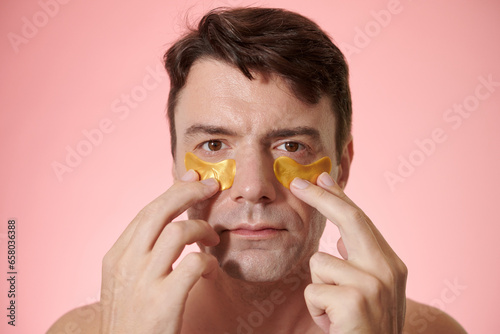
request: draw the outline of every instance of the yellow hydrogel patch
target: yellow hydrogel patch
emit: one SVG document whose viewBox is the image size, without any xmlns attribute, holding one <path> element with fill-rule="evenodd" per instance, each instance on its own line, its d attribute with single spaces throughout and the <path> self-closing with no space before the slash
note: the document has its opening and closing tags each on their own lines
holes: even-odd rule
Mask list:
<svg viewBox="0 0 500 334">
<path fill-rule="evenodd" d="M 281 156 L 274 161 L 274 166 L 273 166 L 275 175 L 279 182 L 284 186 L 289 189 L 290 184 L 295 177 L 299 177 L 312 183 L 315 184 L 317 178 L 321 173 L 326 172 L 330 173 L 332 166 L 330 158 L 326 156 L 309 165 L 302 165 L 290 158 L 285 156 Z"/>
<path fill-rule="evenodd" d="M 231 159 L 224 160 L 220 162 L 216 163 L 212 163 L 204 161 L 199 158 L 191 152 L 187 152 L 185 156 L 185 165 L 187 170 L 192 169 L 196 171 L 200 175 L 200 180 L 204 180 L 210 178 L 215 178 L 219 182 L 221 191 L 229 188 L 232 186 L 236 169 L 236 164 L 235 160 Z"/>
</svg>

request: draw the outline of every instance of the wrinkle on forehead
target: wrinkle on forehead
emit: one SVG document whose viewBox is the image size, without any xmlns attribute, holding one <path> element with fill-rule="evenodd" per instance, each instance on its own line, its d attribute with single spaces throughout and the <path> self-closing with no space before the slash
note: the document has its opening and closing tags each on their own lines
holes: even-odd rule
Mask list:
<svg viewBox="0 0 500 334">
<path fill-rule="evenodd" d="M 185 86 L 180 94 L 175 118 L 184 124 L 203 123 L 210 125 L 221 125 L 228 126 L 246 134 L 253 134 L 268 130 L 272 128 L 306 126 L 312 126 L 319 127 L 334 120 L 329 99 L 325 96 L 315 105 L 309 105 L 295 97 L 283 79 L 276 75 L 264 75 L 257 73 L 253 73 L 255 80 L 250 80 L 237 68 L 222 62 L 211 59 L 203 59 L 194 63 L 188 76 Z M 305 110 L 316 113 L 319 117 L 313 120 L 303 116 Z M 330 130 L 334 132 L 334 125 Z"/>
<path fill-rule="evenodd" d="M 191 91 L 211 98 L 211 102 L 223 101 L 225 102 L 235 100 L 236 108 L 237 104 L 256 105 L 260 104 L 267 105 L 271 104 L 276 96 L 274 91 L 278 89 L 283 94 L 280 100 L 273 103 L 278 107 L 286 107 L 287 102 L 294 101 L 299 101 L 290 90 L 284 80 L 274 74 L 264 74 L 257 72 L 252 72 L 254 79 L 250 80 L 237 68 L 226 63 L 211 59 L 203 59 L 195 62 L 192 67 L 187 79 L 185 87 L 189 86 Z M 226 69 L 232 69 L 230 72 Z"/>
<path fill-rule="evenodd" d="M 277 75 L 272 73 L 265 73 L 254 71 L 250 71 L 254 79 L 247 78 L 236 66 L 211 58 L 203 58 L 194 62 L 186 81 L 186 86 L 190 83 L 193 87 L 200 82 L 200 78 L 214 82 L 209 88 L 214 95 L 221 97 L 228 95 L 233 96 L 236 91 L 240 99 L 251 102 L 251 96 L 256 92 L 251 89 L 259 85 L 246 85 L 250 82 L 267 86 L 273 84 L 292 99 L 296 99 L 295 95 L 291 92 L 288 86 L 283 79 Z M 224 68 L 234 69 L 234 71 L 220 71 Z M 202 85 L 201 89 L 206 89 L 207 85 Z"/>
</svg>

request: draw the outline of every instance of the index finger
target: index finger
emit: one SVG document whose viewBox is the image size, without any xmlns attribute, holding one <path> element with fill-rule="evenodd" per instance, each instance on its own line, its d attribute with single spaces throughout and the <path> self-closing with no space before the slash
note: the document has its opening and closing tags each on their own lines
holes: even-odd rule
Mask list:
<svg viewBox="0 0 500 334">
<path fill-rule="evenodd" d="M 115 244 L 117 248 L 123 250 L 128 244 L 136 252 L 143 254 L 151 250 L 156 240 L 165 226 L 174 219 L 190 207 L 196 203 L 207 199 L 217 193 L 219 186 L 215 179 L 208 179 L 203 181 L 195 182 L 198 178 L 197 174 L 193 173 L 197 175 L 188 181 L 179 181 L 175 183 L 169 189 L 154 200 L 140 211 L 117 241 Z"/>
<path fill-rule="evenodd" d="M 369 224 L 368 219 L 361 210 L 353 203 L 341 192 L 335 191 L 318 186 L 298 178 L 292 181 L 290 189 L 294 195 L 316 209 L 338 227 L 349 256 L 349 260 L 360 258 L 372 258 L 376 254 L 380 254 L 380 245 L 374 231 Z M 341 190 L 336 183 L 326 188 L 332 188 L 337 187 Z M 322 174 L 318 179 L 318 183 L 321 182 Z"/>
</svg>

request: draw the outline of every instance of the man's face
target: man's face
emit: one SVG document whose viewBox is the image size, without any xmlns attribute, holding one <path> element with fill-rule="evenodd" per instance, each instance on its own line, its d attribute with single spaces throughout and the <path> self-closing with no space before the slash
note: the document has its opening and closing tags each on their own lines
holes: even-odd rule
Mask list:
<svg viewBox="0 0 500 334">
<path fill-rule="evenodd" d="M 175 178 L 179 178 L 185 173 L 184 154 L 191 151 L 204 161 L 215 162 L 230 159 L 236 160 L 236 173 L 232 187 L 187 210 L 189 218 L 206 220 L 221 237 L 221 242 L 215 247 L 201 247 L 202 251 L 212 254 L 217 258 L 222 268 L 232 277 L 252 281 L 277 281 L 295 267 L 303 264 L 316 251 L 326 220 L 319 212 L 298 199 L 279 183 L 273 172 L 273 162 L 277 157 L 285 155 L 302 164 L 309 164 L 327 155 L 335 162 L 335 121 L 328 98 L 322 98 L 317 105 L 306 105 L 296 98 L 281 79 L 274 76 L 265 77 L 254 73 L 256 80 L 249 80 L 237 69 L 225 63 L 209 59 L 204 59 L 195 63 L 191 69 L 185 86 L 180 94 L 175 113 L 175 125 L 177 133 L 176 159 L 174 169 Z M 333 162 L 332 177 L 337 177 L 338 169 Z"/>
</svg>

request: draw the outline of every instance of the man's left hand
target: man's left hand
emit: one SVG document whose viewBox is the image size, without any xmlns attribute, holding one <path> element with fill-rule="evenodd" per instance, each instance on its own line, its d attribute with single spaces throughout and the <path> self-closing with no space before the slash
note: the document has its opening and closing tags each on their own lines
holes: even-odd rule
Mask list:
<svg viewBox="0 0 500 334">
<path fill-rule="evenodd" d="M 305 290 L 305 300 L 310 313 L 318 326 L 326 333 L 402 333 L 404 322 L 406 297 L 405 293 L 407 273 L 406 267 L 363 211 L 353 203 L 326 172 L 318 177 L 317 186 L 296 177 L 290 188 L 294 195 L 316 209 L 339 228 L 341 236 L 338 247 L 343 259 L 324 253 L 318 252 L 311 257 L 310 263 L 312 282 Z"/>
</svg>

